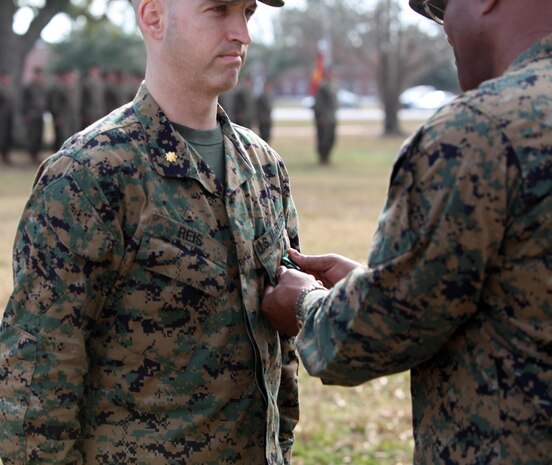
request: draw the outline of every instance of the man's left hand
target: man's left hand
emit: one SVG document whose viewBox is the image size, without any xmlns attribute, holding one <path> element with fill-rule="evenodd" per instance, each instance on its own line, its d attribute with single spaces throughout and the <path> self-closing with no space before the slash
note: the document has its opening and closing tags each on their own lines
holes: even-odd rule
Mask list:
<svg viewBox="0 0 552 465">
<path fill-rule="evenodd" d="M 282 334 L 289 336 L 295 336 L 299 330 L 296 314 L 295 304 L 299 295 L 302 290 L 315 284 L 323 287 L 312 275 L 306 274 L 296 270 L 286 268 L 282 266 L 278 268 L 277 274 L 278 282 L 276 286 L 267 286 L 264 295 L 261 306 L 261 311 L 269 320 L 274 328 Z"/>
</svg>

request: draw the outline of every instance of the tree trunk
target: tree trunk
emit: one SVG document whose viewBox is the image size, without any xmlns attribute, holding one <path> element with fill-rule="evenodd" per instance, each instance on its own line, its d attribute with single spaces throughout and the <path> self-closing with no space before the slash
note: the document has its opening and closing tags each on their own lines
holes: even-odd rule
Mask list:
<svg viewBox="0 0 552 465">
<path fill-rule="evenodd" d="M 398 115 L 399 106 L 398 99 L 395 94 L 387 97 L 384 102 L 384 114 L 385 112 L 384 121 L 384 136 L 391 136 L 402 135 L 404 134 L 400 126 Z"/>
<path fill-rule="evenodd" d="M 42 31 L 55 15 L 68 9 L 70 5 L 70 0 L 46 0 L 45 5 L 36 10 L 36 15 L 30 24 L 26 33 L 18 36 L 12 29 L 13 18 L 18 8 L 14 0 L 0 0 L 0 69 L 5 69 L 11 71 L 12 78 L 15 91 L 15 136 L 16 143 L 21 141 L 24 136 L 21 121 L 21 101 L 23 84 L 22 80 L 25 61 L 27 56 L 39 38 Z"/>
<path fill-rule="evenodd" d="M 397 5 L 394 0 L 384 0 L 380 4 L 378 27 L 378 48 L 379 58 L 378 77 L 380 93 L 384 109 L 384 136 L 390 136 L 402 134 L 398 118 L 399 102 L 399 96 L 402 86 L 403 72 L 401 48 L 402 48 L 402 31 L 398 16 Z"/>
<path fill-rule="evenodd" d="M 2 0 L 0 3 L 0 70 L 13 70 L 14 48 L 14 41 L 16 37 L 12 29 L 13 17 L 17 9 L 14 0 Z"/>
</svg>

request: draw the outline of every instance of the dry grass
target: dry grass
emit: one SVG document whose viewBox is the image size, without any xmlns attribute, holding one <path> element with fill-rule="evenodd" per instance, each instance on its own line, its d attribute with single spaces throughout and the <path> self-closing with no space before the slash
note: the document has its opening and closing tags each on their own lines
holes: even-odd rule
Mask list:
<svg viewBox="0 0 552 465">
<path fill-rule="evenodd" d="M 300 215 L 301 244 L 303 253 L 313 254 L 336 252 L 360 261 L 366 261 L 379 214 L 384 204 L 393 161 L 404 138 L 379 138 L 379 125 L 369 124 L 359 127 L 358 122 L 341 128 L 330 167 L 318 166 L 312 130 L 302 137 L 298 127 L 281 130 L 287 137 L 278 137 L 278 130 L 272 146 L 285 158 L 291 176 L 293 196 Z M 300 373 L 301 420 L 297 430 L 297 441 L 294 451 L 294 465 L 338 465 L 350 463 L 357 465 L 395 465 L 412 463 L 412 442 L 409 379 L 408 373 L 385 377 L 354 388 L 323 386 L 319 380 L 310 377 L 302 369 Z M 406 129 L 413 130 L 417 124 L 411 123 Z"/>
<path fill-rule="evenodd" d="M 21 213 L 27 198 L 29 194 L 34 176 L 34 168 L 17 165 L 12 167 L 2 167 L 0 171 L 0 314 L 2 313 L 12 288 L 11 257 L 14 236 Z"/>
<path fill-rule="evenodd" d="M 379 213 L 384 204 L 392 163 L 403 138 L 383 139 L 379 137 L 380 126 L 376 123 L 355 123 L 342 125 L 330 167 L 322 167 L 317 164 L 312 129 L 302 124 L 277 125 L 272 143 L 275 149 L 285 158 L 291 177 L 294 198 L 300 215 L 302 250 L 311 254 L 334 252 L 346 255 L 359 261 L 366 260 Z M 411 463 L 412 447 L 410 401 L 407 373 L 379 379 L 355 388 L 327 387 L 301 370 L 301 421 L 297 430 L 297 442 L 294 451 L 294 465 L 384 464 L 395 465 Z M 29 192 L 34 175 L 34 168 L 26 166 L 23 159 L 14 167 L 4 168 L 0 172 L 0 314 L 11 291 L 11 249 L 19 216 Z M 411 131 L 416 125 L 412 123 L 405 128 Z"/>
</svg>

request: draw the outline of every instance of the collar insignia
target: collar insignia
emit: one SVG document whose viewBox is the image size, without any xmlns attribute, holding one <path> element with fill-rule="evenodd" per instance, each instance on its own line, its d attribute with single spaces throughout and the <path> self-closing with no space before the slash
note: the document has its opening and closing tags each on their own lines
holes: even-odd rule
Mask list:
<svg viewBox="0 0 552 465">
<path fill-rule="evenodd" d="M 171 151 L 167 152 L 166 151 L 165 158 L 168 163 L 175 163 L 177 160 L 177 155 L 175 152 Z"/>
</svg>

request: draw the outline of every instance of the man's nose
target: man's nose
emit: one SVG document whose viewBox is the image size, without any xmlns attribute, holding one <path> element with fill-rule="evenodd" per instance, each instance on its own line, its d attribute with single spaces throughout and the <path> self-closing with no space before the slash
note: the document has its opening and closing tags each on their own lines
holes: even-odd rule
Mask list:
<svg viewBox="0 0 552 465">
<path fill-rule="evenodd" d="M 245 45 L 251 44 L 252 40 L 249 30 L 248 25 L 248 18 L 243 14 L 236 14 L 229 18 L 229 36 L 230 40 L 239 42 Z"/>
</svg>

